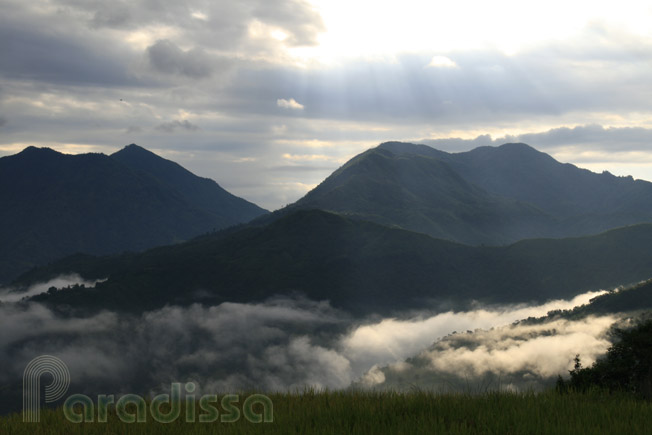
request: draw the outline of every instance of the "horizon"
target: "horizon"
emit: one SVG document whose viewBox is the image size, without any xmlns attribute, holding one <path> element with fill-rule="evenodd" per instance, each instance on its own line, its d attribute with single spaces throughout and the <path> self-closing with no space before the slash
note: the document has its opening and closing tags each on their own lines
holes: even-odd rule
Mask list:
<svg viewBox="0 0 652 435">
<path fill-rule="evenodd" d="M 211 179 L 231 193 L 237 194 L 233 192 L 219 180 L 212 178 L 208 175 L 195 172 L 192 168 L 187 167 L 180 163 L 170 158 L 165 157 L 165 152 L 160 153 L 160 150 L 152 149 L 145 147 L 135 143 L 131 143 L 116 149 L 107 149 L 95 151 L 90 151 L 70 152 L 70 150 L 60 150 L 50 146 L 38 146 L 30 145 L 14 153 L 4 155 L 0 153 L 0 158 L 15 155 L 24 151 L 30 148 L 45 149 L 49 149 L 62 154 L 69 155 L 78 155 L 90 153 L 99 153 L 107 156 L 134 145 L 154 154 L 178 164 L 197 176 Z M 444 147 L 438 148 L 432 144 L 394 140 L 390 140 L 381 143 L 361 151 L 362 153 L 368 150 L 376 148 L 386 143 L 390 143 L 395 142 L 416 145 L 422 145 L 452 154 L 469 152 L 482 147 L 498 148 L 510 144 L 523 144 L 539 152 L 543 152 L 533 145 L 523 142 L 506 142 L 498 144 L 478 145 L 464 150 L 456 149 L 452 151 L 446 151 Z M 617 177 L 624 178 L 630 177 L 634 179 L 648 182 L 652 181 L 645 179 L 636 177 L 631 174 L 615 174 L 606 169 L 599 172 L 592 169 L 583 167 L 570 162 L 561 161 L 553 156 L 558 163 L 570 163 L 581 169 L 586 169 L 594 173 L 600 173 L 607 172 Z M 277 205 L 270 208 L 265 205 L 257 203 L 246 197 L 241 197 L 269 211 L 273 211 L 281 209 L 286 205 L 291 203 Z M 295 201 L 303 197 L 304 194 L 311 190 L 324 180 L 321 180 L 303 194 L 296 198 Z M 333 169 L 333 172 L 345 164 L 349 159 Z M 447 143 L 443 139 L 440 143 Z M 324 179 L 330 174 L 329 172 Z"/>
</svg>

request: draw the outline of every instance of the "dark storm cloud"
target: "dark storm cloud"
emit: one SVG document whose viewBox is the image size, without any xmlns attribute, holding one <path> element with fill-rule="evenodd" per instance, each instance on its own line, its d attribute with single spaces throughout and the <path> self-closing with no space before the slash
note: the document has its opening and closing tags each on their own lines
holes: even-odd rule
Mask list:
<svg viewBox="0 0 652 435">
<path fill-rule="evenodd" d="M 6 118 L 2 117 L 0 117 L 0 128 L 6 125 L 8 121 Z"/>
<path fill-rule="evenodd" d="M 155 129 L 167 133 L 174 133 L 176 129 L 181 129 L 189 131 L 195 131 L 199 129 L 199 127 L 193 124 L 187 120 L 179 121 L 181 120 L 173 120 L 175 121 L 166 122 L 157 126 Z"/>
</svg>

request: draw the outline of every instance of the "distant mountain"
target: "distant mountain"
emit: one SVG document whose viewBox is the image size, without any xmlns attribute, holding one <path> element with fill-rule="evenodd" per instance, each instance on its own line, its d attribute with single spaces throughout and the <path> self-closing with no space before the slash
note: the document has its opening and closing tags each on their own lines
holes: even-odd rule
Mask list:
<svg viewBox="0 0 652 435">
<path fill-rule="evenodd" d="M 425 233 L 435 237 L 471 244 L 504 244 L 521 239 L 548 235 L 545 229 L 556 226 L 554 218 L 533 205 L 526 202 L 490 193 L 478 185 L 466 180 L 447 162 L 436 156 L 444 153 L 431 149 L 433 155 L 396 153 L 381 146 L 356 156 L 290 208 L 318 208 L 401 228 Z"/>
<path fill-rule="evenodd" d="M 560 163 L 550 156 L 522 143 L 511 143 L 496 147 L 482 147 L 463 153 L 446 153 L 427 146 L 396 142 L 380 144 L 379 149 L 385 150 L 403 158 L 428 157 L 444 162 L 465 181 L 481 188 L 491 194 L 532 205 L 554 220 L 533 226 L 534 231 L 531 236 L 561 237 L 594 234 L 610 229 L 643 222 L 652 222 L 652 183 L 627 177 L 617 177 L 607 172 L 599 174 L 568 164 Z"/>
<path fill-rule="evenodd" d="M 66 155 L 47 148 L 30 147 L 16 155 L 0 158 L 0 282 L 5 282 L 30 268 L 76 252 L 95 254 L 117 253 L 127 250 L 141 250 L 160 245 L 179 242 L 209 231 L 247 221 L 266 211 L 228 193 L 212 181 L 195 176 L 178 165 L 134 145 L 130 145 L 113 156 L 98 154 Z"/>
<path fill-rule="evenodd" d="M 66 312 L 78 310 L 84 313 L 102 309 L 111 309 L 140 312 L 171 304 L 238 302 L 258 302 L 274 296 L 302 294 L 313 300 L 330 300 L 334 306 L 357 314 L 390 313 L 396 310 L 419 309 L 443 302 L 449 307 L 462 307 L 471 300 L 496 303 L 542 301 L 553 298 L 570 297 L 587 290 L 614 287 L 622 283 L 637 282 L 652 276 L 652 225 L 638 225 L 611 231 L 597 236 L 577 238 L 528 240 L 504 247 L 471 247 L 399 229 L 394 229 L 317 210 L 299 210 L 268 225 L 212 234 L 181 244 L 153 249 L 143 253 L 97 258 L 86 256 L 71 257 L 24 275 L 18 284 L 25 286 L 63 274 L 75 272 L 87 279 L 109 278 L 92 289 L 72 288 L 41 295 L 34 298 Z"/>
</svg>

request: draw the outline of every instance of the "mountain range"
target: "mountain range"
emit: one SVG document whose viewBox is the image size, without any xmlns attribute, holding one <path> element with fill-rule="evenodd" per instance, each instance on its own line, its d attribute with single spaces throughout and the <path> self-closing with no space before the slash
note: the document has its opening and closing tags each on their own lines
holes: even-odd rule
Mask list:
<svg viewBox="0 0 652 435">
<path fill-rule="evenodd" d="M 601 235 L 576 238 L 525 240 L 509 246 L 475 247 L 433 238 L 424 234 L 384 226 L 318 210 L 298 210 L 264 227 L 246 227 L 237 231 L 212 234 L 181 244 L 157 248 L 141 253 L 106 257 L 78 256 L 66 258 L 22 277 L 23 287 L 64 274 L 77 273 L 89 280 L 107 279 L 91 289 L 77 286 L 43 294 L 34 298 L 64 312 L 87 312 L 105 309 L 138 312 L 159 308 L 167 304 L 184 305 L 195 303 L 215 305 L 225 302 L 261 302 L 273 297 L 300 296 L 313 300 L 329 300 L 333 306 L 358 315 L 377 313 L 385 315 L 404 310 L 445 307 L 464 309 L 474 302 L 491 303 L 543 302 L 551 299 L 572 297 L 581 292 L 636 282 L 652 276 L 652 224 L 643 224 L 610 231 Z"/>
<path fill-rule="evenodd" d="M 251 223 L 210 233 L 182 243 L 119 255 L 96 256 L 103 253 L 77 247 L 80 254 L 55 261 L 21 276 L 13 285 L 20 290 L 63 274 L 77 273 L 89 280 L 107 279 L 92 289 L 79 286 L 50 291 L 33 298 L 65 312 L 109 309 L 140 312 L 170 304 L 249 302 L 297 294 L 315 300 L 329 300 L 335 307 L 354 313 L 389 313 L 429 306 L 467 306 L 474 301 L 486 303 L 538 302 L 642 280 L 652 277 L 652 183 L 604 173 L 599 175 L 559 161 L 524 144 L 483 147 L 464 153 L 447 153 L 421 145 L 388 141 L 353 158 L 297 202 L 270 214 L 247 203 L 251 213 L 240 221 L 257 216 Z M 97 155 L 65 156 L 50 150 L 27 149 L 20 154 L 38 155 L 50 172 L 65 173 L 66 183 L 56 183 L 60 191 L 45 195 L 22 179 L 22 201 L 43 207 L 42 213 L 53 213 L 57 220 L 36 227 L 45 234 L 56 231 L 59 215 L 72 222 L 59 203 L 80 207 L 75 226 L 92 227 L 91 233 L 117 241 L 133 241 L 135 251 L 157 243 L 132 228 L 148 225 L 173 241 L 190 237 L 189 227 L 228 221 L 217 221 L 218 214 L 245 202 L 231 196 L 210 180 L 199 179 L 174 163 L 164 160 L 133 144 L 111 156 Z M 80 190 L 115 201 L 92 213 L 68 198 L 78 198 Z M 109 225 L 97 226 L 110 217 L 122 232 L 106 233 Z M 77 158 L 101 162 L 70 166 Z M 33 186 L 49 185 L 37 179 Z M 187 207 L 169 207 L 177 201 Z M 215 206 L 231 200 L 229 207 Z M 121 207 L 128 213 L 113 213 Z"/>
<path fill-rule="evenodd" d="M 29 147 L 16 155 L 0 158 L 0 242 L 0 283 L 6 282 L 32 267 L 75 253 L 104 254 L 142 250 L 156 246 L 184 241 L 203 233 L 245 222 L 267 212 L 263 209 L 229 193 L 212 180 L 196 176 L 179 165 L 133 144 L 110 156 L 98 153 L 74 155 L 66 155 L 48 148 Z"/>
<path fill-rule="evenodd" d="M 569 237 L 594 234 L 622 226 L 652 221 L 652 183 L 627 177 L 617 177 L 607 173 L 597 174 L 570 164 L 563 164 L 525 144 L 507 144 L 497 147 L 481 147 L 464 153 L 448 153 L 423 145 L 395 142 L 386 142 L 350 160 L 299 201 L 287 208 L 318 208 L 427 234 L 436 237 L 473 245 L 486 244 L 490 245 L 507 244 L 526 238 L 549 237 Z"/>
</svg>

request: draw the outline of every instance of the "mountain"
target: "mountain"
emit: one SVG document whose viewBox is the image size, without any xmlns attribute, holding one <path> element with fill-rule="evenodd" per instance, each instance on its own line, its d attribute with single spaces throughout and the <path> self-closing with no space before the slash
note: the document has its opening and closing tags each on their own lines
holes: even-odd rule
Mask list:
<svg viewBox="0 0 652 435">
<path fill-rule="evenodd" d="M 236 224 L 249 221 L 268 212 L 256 205 L 232 194 L 222 188 L 214 180 L 197 176 L 176 163 L 165 159 L 135 144 L 131 144 L 110 156 L 135 171 L 140 171 L 150 175 L 170 190 L 178 192 L 185 200 L 195 207 L 212 213 L 215 217 L 214 228 L 224 228 Z"/>
<path fill-rule="evenodd" d="M 548 318 L 555 316 L 559 316 L 572 319 L 583 318 L 590 315 L 598 315 L 622 313 L 629 313 L 634 314 L 644 312 L 652 313 L 652 280 L 647 280 L 630 287 L 623 287 L 597 297 L 593 298 L 590 303 L 570 310 L 550 312 Z"/>
<path fill-rule="evenodd" d="M 132 144 L 114 156 L 96 154 L 66 155 L 47 148 L 29 147 L 16 155 L 0 158 L 0 242 L 0 282 L 5 282 L 30 268 L 76 252 L 99 254 L 115 253 L 127 250 L 141 250 L 160 245 L 179 242 L 209 231 L 246 221 L 266 211 L 229 194 L 213 182 L 195 176 L 174 163 L 163 159 Z"/>
<path fill-rule="evenodd" d="M 406 158 L 417 156 L 430 157 L 444 162 L 464 180 L 483 189 L 491 194 L 530 204 L 555 220 L 557 224 L 540 227 L 537 235 L 560 237 L 593 234 L 613 228 L 644 222 L 652 222 L 652 183 L 627 177 L 617 177 L 607 172 L 599 174 L 568 164 L 560 163 L 550 156 L 522 143 L 511 143 L 496 147 L 481 147 L 463 153 L 446 153 L 427 146 L 396 142 L 382 143 L 378 148 Z"/>
<path fill-rule="evenodd" d="M 446 154 L 433 149 L 433 155 L 396 153 L 381 146 L 356 156 L 295 204 L 291 208 L 318 208 L 428 234 L 432 236 L 468 244 L 502 244 L 521 239 L 547 235 L 545 229 L 555 225 L 555 219 L 527 202 L 493 194 L 464 178 L 450 165 L 435 153 Z"/>
<path fill-rule="evenodd" d="M 619 229 L 592 237 L 529 240 L 502 247 L 472 247 L 430 237 L 426 235 L 388 227 L 317 210 L 298 210 L 262 227 L 247 226 L 237 230 L 206 235 L 185 243 L 152 249 L 143 253 L 105 257 L 77 256 L 64 259 L 23 276 L 16 285 L 26 287 L 35 282 L 43 282 L 59 275 L 76 272 L 86 279 L 109 278 L 92 289 L 77 287 L 50 292 L 33 298 L 66 312 L 78 310 L 83 313 L 104 309 L 141 312 L 172 304 L 239 302 L 257 302 L 276 296 L 300 294 L 314 300 L 330 300 L 334 306 L 358 314 L 381 313 L 390 314 L 396 310 L 419 309 L 445 304 L 450 307 L 464 307 L 472 300 L 487 303 L 544 301 L 553 298 L 570 297 L 587 290 L 614 287 L 622 283 L 637 282 L 652 276 L 652 225 L 646 224 Z"/>
</svg>

